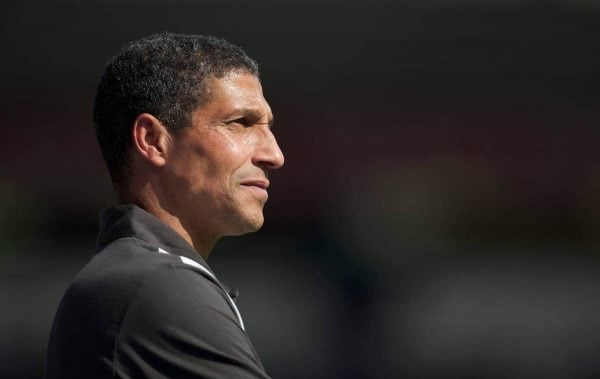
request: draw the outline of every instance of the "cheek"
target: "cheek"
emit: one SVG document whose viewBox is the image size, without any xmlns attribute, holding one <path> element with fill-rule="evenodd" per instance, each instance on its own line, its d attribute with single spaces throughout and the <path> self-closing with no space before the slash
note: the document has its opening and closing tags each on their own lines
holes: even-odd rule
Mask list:
<svg viewBox="0 0 600 379">
<path fill-rule="evenodd" d="M 187 190 L 193 193 L 201 192 L 208 172 L 212 170 L 210 166 L 210 161 L 207 156 L 208 151 L 201 145 L 189 143 L 181 143 L 173 146 L 172 153 L 169 162 L 169 170 L 173 176 L 174 184 L 173 182 L 174 190 Z"/>
<path fill-rule="evenodd" d="M 227 151 L 229 155 L 230 154 L 234 155 L 239 153 L 240 149 L 240 143 L 239 138 L 236 138 L 236 136 L 230 135 L 225 134 L 223 139 L 222 149 Z"/>
<path fill-rule="evenodd" d="M 256 132 L 252 128 L 248 128 L 243 130 L 239 130 L 234 133 L 225 133 L 221 134 L 220 144 L 221 144 L 223 149 L 228 149 L 230 156 L 236 156 L 241 157 L 251 151 L 258 141 L 258 137 Z"/>
<path fill-rule="evenodd" d="M 244 133 L 246 134 L 225 135 L 221 145 L 217 152 L 219 155 L 218 161 L 227 169 L 234 171 L 243 166 L 250 160 L 252 151 L 256 143 L 256 138 L 254 134 L 250 133 Z"/>
</svg>

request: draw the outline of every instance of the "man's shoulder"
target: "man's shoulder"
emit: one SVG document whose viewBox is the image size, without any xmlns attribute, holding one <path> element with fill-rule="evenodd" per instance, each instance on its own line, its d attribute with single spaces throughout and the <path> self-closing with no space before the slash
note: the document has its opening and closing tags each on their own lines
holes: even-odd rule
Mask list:
<svg viewBox="0 0 600 379">
<path fill-rule="evenodd" d="M 181 256 L 167 254 L 159 252 L 159 248 L 136 237 L 125 237 L 113 241 L 97 251 L 93 257 L 80 271 L 71 282 L 65 292 L 59 306 L 55 321 L 59 330 L 79 330 L 81 335 L 88 334 L 114 339 L 119 332 L 132 304 L 138 307 L 144 307 L 146 302 L 161 302 L 175 291 L 199 294 L 213 301 L 223 297 L 216 281 L 199 269 L 184 262 Z M 158 308 L 154 310 L 158 318 L 162 317 L 160 313 Z M 190 304 L 180 303 L 181 308 Z"/>
<path fill-rule="evenodd" d="M 108 291 L 116 293 L 112 295 L 120 296 L 125 295 L 127 287 L 135 288 L 137 282 L 157 269 L 169 262 L 152 249 L 152 246 L 135 237 L 125 237 L 113 241 L 97 250 L 91 259 L 79 272 L 72 281 L 68 291 L 86 292 L 91 291 L 95 293 Z"/>
<path fill-rule="evenodd" d="M 157 246 L 136 237 L 125 237 L 113 241 L 99 249 L 94 256 L 80 271 L 71 284 L 70 289 L 85 296 L 91 295 L 96 298 L 105 296 L 114 300 L 122 299 L 127 301 L 147 282 L 158 276 L 164 281 L 173 280 L 179 282 L 178 275 L 175 271 L 180 270 L 189 271 L 196 278 L 195 282 L 201 282 L 212 279 L 209 275 L 204 275 L 206 270 L 195 270 L 183 261 L 181 256 L 168 254 Z"/>
<path fill-rule="evenodd" d="M 202 336 L 216 345 L 226 336 L 238 343 L 245 342 L 245 334 L 241 333 L 235 315 L 230 311 L 226 292 L 203 266 L 179 255 L 171 255 L 155 246 L 135 237 L 124 237 L 116 240 L 101 248 L 73 280 L 62 299 L 56 318 L 49 347 L 49 355 L 55 363 L 61 360 L 55 357 L 76 355 L 78 351 L 86 351 L 78 364 L 69 369 L 100 371 L 113 370 L 134 354 L 135 346 L 151 337 L 173 333 L 183 332 L 187 335 Z M 51 372 L 65 372 L 63 368 L 52 368 Z"/>
</svg>

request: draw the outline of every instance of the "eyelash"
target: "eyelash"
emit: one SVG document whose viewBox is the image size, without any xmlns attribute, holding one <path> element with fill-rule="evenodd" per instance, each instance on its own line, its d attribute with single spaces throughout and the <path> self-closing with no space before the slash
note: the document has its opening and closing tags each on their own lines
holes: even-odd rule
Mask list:
<svg viewBox="0 0 600 379">
<path fill-rule="evenodd" d="M 256 123 L 245 118 L 241 118 L 233 120 L 232 120 L 226 123 L 229 124 L 238 124 L 246 128 L 252 127 L 252 126 Z M 269 128 L 273 133 L 273 125 L 270 125 Z"/>
<path fill-rule="evenodd" d="M 241 119 L 236 119 L 228 122 L 228 124 L 231 124 L 236 123 L 241 125 L 245 127 L 247 127 L 251 126 L 251 122 L 250 124 L 247 119 L 243 118 L 239 118 Z"/>
</svg>

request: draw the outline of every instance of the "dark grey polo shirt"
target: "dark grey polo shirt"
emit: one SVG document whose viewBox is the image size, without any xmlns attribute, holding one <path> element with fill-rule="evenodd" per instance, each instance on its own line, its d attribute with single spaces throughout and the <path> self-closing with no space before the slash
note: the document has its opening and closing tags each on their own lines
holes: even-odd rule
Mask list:
<svg viewBox="0 0 600 379">
<path fill-rule="evenodd" d="M 96 254 L 71 283 L 62 299 L 53 324 L 46 359 L 46 378 L 76 379 L 105 378 L 269 378 L 244 329 L 243 321 L 228 289 L 218 281 L 202 257 L 176 232 L 153 216 L 135 205 L 120 205 L 103 212 Z"/>
</svg>

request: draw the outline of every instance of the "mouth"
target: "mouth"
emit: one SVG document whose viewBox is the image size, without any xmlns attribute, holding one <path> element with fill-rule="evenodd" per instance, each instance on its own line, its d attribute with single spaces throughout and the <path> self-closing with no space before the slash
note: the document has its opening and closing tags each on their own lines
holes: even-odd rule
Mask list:
<svg viewBox="0 0 600 379">
<path fill-rule="evenodd" d="M 241 184 L 245 186 L 257 187 L 263 189 L 263 190 L 267 190 L 269 186 L 269 182 L 266 180 L 250 180 L 248 181 L 242 182 Z"/>
<path fill-rule="evenodd" d="M 256 195 L 260 198 L 265 200 L 268 198 L 268 194 L 267 190 L 269 186 L 269 182 L 266 180 L 250 180 L 248 181 L 242 182 L 241 185 L 249 189 Z"/>
</svg>

